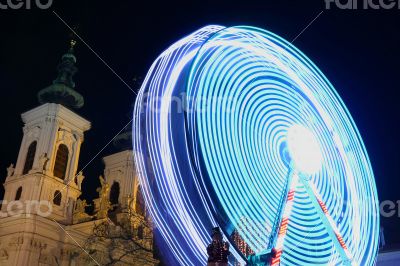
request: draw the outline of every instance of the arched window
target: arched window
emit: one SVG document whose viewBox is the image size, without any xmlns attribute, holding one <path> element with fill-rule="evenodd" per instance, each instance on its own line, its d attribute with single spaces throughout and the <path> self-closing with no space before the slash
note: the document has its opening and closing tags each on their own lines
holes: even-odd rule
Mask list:
<svg viewBox="0 0 400 266">
<path fill-rule="evenodd" d="M 27 153 L 23 170 L 23 174 L 26 174 L 32 169 L 35 155 L 36 151 L 37 141 L 34 141 L 29 145 Z"/>
<path fill-rule="evenodd" d="M 144 210 L 145 205 L 144 204 L 144 200 L 142 194 L 141 188 L 139 185 L 136 198 L 135 207 L 136 213 L 142 216 L 144 216 L 145 212 Z"/>
<path fill-rule="evenodd" d="M 54 176 L 64 179 L 66 174 L 67 167 L 68 161 L 69 152 L 67 146 L 63 144 L 60 144 L 58 148 L 53 172 Z"/>
<path fill-rule="evenodd" d="M 109 199 L 111 204 L 118 204 L 119 202 L 120 187 L 118 182 L 114 181 L 114 182 L 111 187 L 110 192 L 110 194 Z"/>
<path fill-rule="evenodd" d="M 21 197 L 22 191 L 22 187 L 21 186 L 17 189 L 16 193 L 15 198 L 16 201 L 20 199 Z"/>
<path fill-rule="evenodd" d="M 137 233 L 139 239 L 143 239 L 144 235 L 144 230 L 142 225 L 139 225 Z"/>
<path fill-rule="evenodd" d="M 54 193 L 53 202 L 54 204 L 59 206 L 61 205 L 62 195 L 60 191 L 58 190 L 57 189 Z"/>
</svg>

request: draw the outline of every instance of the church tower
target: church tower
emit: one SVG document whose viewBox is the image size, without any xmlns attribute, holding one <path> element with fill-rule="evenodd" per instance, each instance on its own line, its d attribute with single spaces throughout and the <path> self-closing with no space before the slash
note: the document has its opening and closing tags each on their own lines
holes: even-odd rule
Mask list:
<svg viewBox="0 0 400 266">
<path fill-rule="evenodd" d="M 74 88 L 73 77 L 77 70 L 75 66 L 76 60 L 74 53 L 75 41 L 71 41 L 70 48 L 62 57 L 58 69 L 58 76 L 49 87 L 42 89 L 38 94 L 38 99 L 41 105 L 20 115 L 24 124 L 23 131 L 23 136 L 15 168 L 11 165 L 8 170 L 8 175 L 4 184 L 5 192 L 2 210 L 16 208 L 6 206 L 16 201 L 25 202 L 48 202 L 50 210 L 49 218 L 53 219 L 62 224 L 72 224 L 72 215 L 75 203 L 81 192 L 81 186 L 83 175 L 77 173 L 80 148 L 84 138 L 84 132 L 90 129 L 91 123 L 71 110 L 83 107 L 83 98 Z M 23 205 L 21 213 L 27 212 L 27 208 Z M 40 204 L 42 209 L 44 204 Z"/>
<path fill-rule="evenodd" d="M 109 199 L 114 208 L 114 212 L 119 213 L 124 212 L 130 208 L 137 214 L 144 217 L 145 215 L 144 200 L 142 196 L 134 160 L 134 154 L 132 148 L 132 130 L 128 128 L 114 139 L 113 144 L 117 152 L 102 158 L 105 166 L 104 172 L 105 180 L 110 185 Z"/>
<path fill-rule="evenodd" d="M 4 185 L 5 193 L 0 212 L 0 265 L 21 266 L 47 266 L 58 265 L 63 266 L 106 265 L 116 258 L 121 261 L 117 265 L 134 265 L 153 266 L 158 264 L 152 253 L 152 227 L 145 222 L 144 211 L 137 178 L 131 145 L 131 132 L 125 132 L 115 139 L 130 146 L 117 153 L 105 157 L 105 178 L 101 178 L 101 187 L 97 189 L 100 197 L 94 200 L 95 209 L 93 215 L 86 214 L 86 200 L 77 198 L 81 196 L 81 187 L 84 176 L 82 172 L 78 172 L 78 164 L 81 146 L 84 139 L 84 132 L 90 129 L 91 123 L 74 111 L 84 105 L 83 97 L 74 89 L 73 75 L 77 72 L 74 50 L 75 41 L 72 41 L 69 49 L 62 57 L 57 69 L 58 75 L 51 85 L 39 91 L 38 100 L 41 105 L 22 114 L 23 128 L 23 136 L 16 164 L 7 168 L 7 175 Z M 112 239 L 96 238 L 103 224 L 112 231 Z M 120 234 L 118 242 L 113 242 L 118 231 Z"/>
</svg>

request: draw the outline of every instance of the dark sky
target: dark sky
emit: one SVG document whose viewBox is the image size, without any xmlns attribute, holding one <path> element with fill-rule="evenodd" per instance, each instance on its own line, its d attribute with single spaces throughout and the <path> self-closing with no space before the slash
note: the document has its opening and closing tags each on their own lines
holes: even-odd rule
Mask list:
<svg viewBox="0 0 400 266">
<path fill-rule="evenodd" d="M 15 163 L 22 135 L 20 114 L 38 105 L 36 94 L 39 90 L 49 85 L 56 76 L 56 67 L 62 54 L 66 51 L 69 31 L 52 11 L 56 11 L 69 25 L 79 25 L 78 33 L 129 85 L 136 88 L 134 77 L 144 76 L 153 60 L 166 48 L 181 37 L 207 24 L 236 25 L 250 25 L 267 29 L 289 40 L 298 35 L 321 11 L 325 10 L 293 43 L 316 64 L 334 85 L 350 111 L 360 131 L 370 156 L 376 179 L 380 201 L 400 199 L 399 187 L 400 183 L 399 128 L 400 113 L 399 108 L 400 10 L 341 10 L 336 8 L 326 10 L 324 1 L 242 1 L 187 1 L 180 3 L 168 1 L 88 1 L 80 0 L 56 1 L 49 10 L 0 10 L 1 39 L 0 46 L 1 117 L 0 182 L 4 181 L 9 163 Z M 78 43 L 76 50 L 79 71 L 75 78 L 76 88 L 85 98 L 85 106 L 77 112 L 92 122 L 92 128 L 85 136 L 80 162 L 82 168 L 129 120 L 128 115 L 135 95 L 82 43 Z M 85 171 L 84 192 L 89 199 L 96 195 L 97 177 L 104 170 L 100 158 L 112 152 L 112 148 L 106 148 Z M 400 243 L 400 219 L 397 215 L 391 218 L 382 218 L 389 243 Z"/>
</svg>

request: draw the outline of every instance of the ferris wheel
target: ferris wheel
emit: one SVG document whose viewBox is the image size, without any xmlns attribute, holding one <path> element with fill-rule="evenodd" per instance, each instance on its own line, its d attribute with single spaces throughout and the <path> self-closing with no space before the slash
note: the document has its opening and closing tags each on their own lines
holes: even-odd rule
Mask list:
<svg viewBox="0 0 400 266">
<path fill-rule="evenodd" d="M 209 229 L 215 226 L 221 227 L 226 240 L 231 243 L 234 260 L 242 264 L 255 265 L 374 265 L 378 244 L 378 203 L 373 173 L 366 150 L 358 131 L 347 109 L 330 82 L 311 61 L 291 44 L 274 34 L 257 28 L 243 26 L 237 27 L 207 26 L 182 39 L 163 52 L 152 65 L 139 93 L 135 106 L 133 132 L 136 161 L 146 203 L 150 213 L 171 254 L 171 259 L 183 265 L 203 265 L 206 259 L 206 246 L 209 241 Z M 231 237 L 234 231 L 252 252 L 246 254 Z"/>
</svg>

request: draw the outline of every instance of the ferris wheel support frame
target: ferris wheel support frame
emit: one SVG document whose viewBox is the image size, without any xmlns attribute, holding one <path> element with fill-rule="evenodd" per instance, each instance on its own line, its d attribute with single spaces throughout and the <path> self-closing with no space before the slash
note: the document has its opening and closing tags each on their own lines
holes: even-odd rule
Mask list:
<svg viewBox="0 0 400 266">
<path fill-rule="evenodd" d="M 252 265 L 267 264 L 273 261 L 279 261 L 281 255 L 283 250 L 283 245 L 279 248 L 276 247 L 278 243 L 283 244 L 283 240 L 286 233 L 291 209 L 294 197 L 295 189 L 296 184 L 297 186 L 297 180 L 293 181 L 294 174 L 293 173 L 294 169 L 291 164 L 288 171 L 288 177 L 285 185 L 285 189 L 281 196 L 280 203 L 278 209 L 279 213 L 275 221 L 271 231 L 271 235 L 269 239 L 268 248 L 259 254 L 257 255 L 250 255 L 247 259 L 248 265 Z"/>
<path fill-rule="evenodd" d="M 310 197 L 313 205 L 326 229 L 336 249 L 339 253 L 342 259 L 343 265 L 348 266 L 352 265 L 351 262 L 352 257 L 338 229 L 328 211 L 324 203 L 320 198 L 310 182 L 309 178 L 299 172 L 298 176 L 300 181 L 303 185 L 307 193 Z"/>
<path fill-rule="evenodd" d="M 304 174 L 296 172 L 290 165 L 288 177 L 279 210 L 280 210 L 279 215 L 275 221 L 267 250 L 257 255 L 252 255 L 247 258 L 248 262 L 248 265 L 263 265 L 278 266 L 280 263 L 280 259 L 283 252 L 283 244 L 289 224 L 290 216 L 293 204 L 295 191 L 298 181 L 303 185 L 311 199 L 311 201 L 330 237 L 335 247 L 342 259 L 342 264 L 345 266 L 351 266 L 351 255 L 338 229 L 330 215 L 324 203 L 317 194 L 317 192 L 309 182 L 309 178 Z"/>
</svg>

